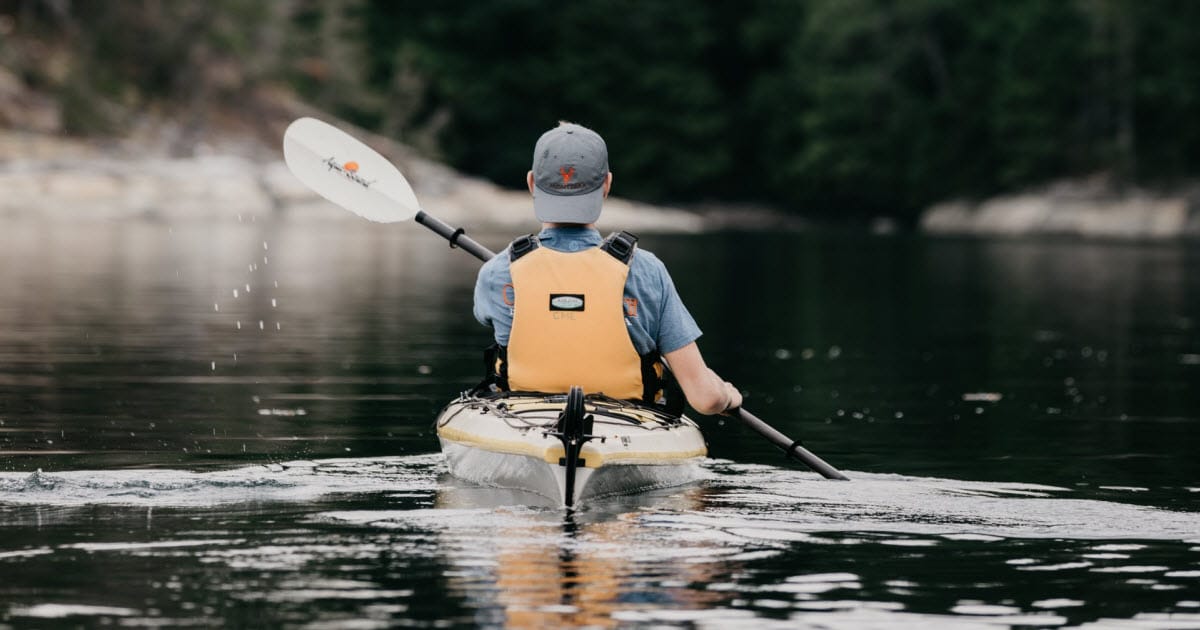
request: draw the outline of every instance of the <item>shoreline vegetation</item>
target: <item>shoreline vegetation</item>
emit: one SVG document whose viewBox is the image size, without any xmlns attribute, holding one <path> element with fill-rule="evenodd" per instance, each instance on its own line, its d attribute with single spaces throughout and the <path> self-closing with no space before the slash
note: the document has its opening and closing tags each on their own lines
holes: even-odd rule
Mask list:
<svg viewBox="0 0 1200 630">
<path fill-rule="evenodd" d="M 429 212 L 453 223 L 532 228 L 523 184 L 533 138 L 562 118 L 598 129 L 609 144 L 617 186 L 606 219 L 636 232 L 735 229 L 820 229 L 948 235 L 1043 235 L 1108 239 L 1168 239 L 1200 236 L 1200 70 L 1184 61 L 1200 55 L 1200 39 L 1193 36 L 1200 3 L 1137 2 L 1133 0 L 861 3 L 827 0 L 688 3 L 632 3 L 616 12 L 603 0 L 583 0 L 546 11 L 536 3 L 504 0 L 477 4 L 399 3 L 382 0 L 216 0 L 209 2 L 0 0 L 0 213 L 177 217 L 253 210 L 309 214 L 317 203 L 291 181 L 278 163 L 283 126 L 300 114 L 333 121 L 389 156 L 409 178 Z"/>
<path fill-rule="evenodd" d="M 287 124 L 299 116 L 320 117 L 350 131 L 392 160 L 409 179 L 426 210 L 447 222 L 477 230 L 533 230 L 528 194 L 467 175 L 419 153 L 416 149 L 324 114 L 283 90 L 259 90 L 237 113 L 223 112 L 211 117 L 215 121 L 194 129 L 162 114 L 144 114 L 124 137 L 81 137 L 62 134 L 54 101 L 25 90 L 9 75 L 0 80 L 0 217 L 51 220 L 235 220 L 256 214 L 283 213 L 290 218 L 323 221 L 352 220 L 353 214 L 338 211 L 294 178 L 283 163 L 280 141 Z M 1108 176 L 1098 175 L 1088 179 L 1060 181 L 1029 190 L 977 200 L 947 200 L 922 210 L 912 230 L 929 235 L 1014 237 L 1043 235 L 1120 240 L 1156 240 L 1200 237 L 1200 184 L 1168 191 L 1117 187 Z M 613 198 L 606 205 L 604 224 L 643 233 L 666 232 L 692 233 L 729 229 L 794 231 L 842 225 L 814 213 L 777 211 L 761 205 L 717 203 L 672 207 Z M 852 227 L 887 235 L 907 229 L 890 217 L 855 222 Z"/>
<path fill-rule="evenodd" d="M 0 127 L 0 217 L 57 220 L 236 220 L 245 215 L 280 213 L 307 220 L 334 221 L 359 219 L 323 200 L 294 177 L 283 162 L 281 146 L 284 128 L 293 120 L 306 115 L 321 118 L 351 132 L 396 164 L 417 192 L 425 210 L 447 222 L 482 229 L 533 229 L 529 196 L 462 173 L 421 155 L 409 146 L 369 132 L 319 112 L 282 92 L 262 91 L 246 109 L 254 113 L 245 120 L 218 130 L 188 131 L 183 125 L 151 115 L 123 138 L 73 137 L 49 131 Z M 606 223 L 649 232 L 701 232 L 729 220 L 723 211 L 695 212 L 614 198 L 606 205 Z M 757 224 L 793 224 L 795 219 L 758 209 Z"/>
</svg>

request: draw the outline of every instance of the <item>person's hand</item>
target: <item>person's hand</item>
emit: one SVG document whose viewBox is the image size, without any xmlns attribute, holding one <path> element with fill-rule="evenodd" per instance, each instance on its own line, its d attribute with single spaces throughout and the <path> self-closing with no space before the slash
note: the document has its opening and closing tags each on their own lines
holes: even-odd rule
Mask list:
<svg viewBox="0 0 1200 630">
<path fill-rule="evenodd" d="M 741 392 L 729 382 L 725 381 L 723 384 L 729 397 L 729 402 L 725 410 L 721 413 L 727 415 L 730 410 L 740 408 L 743 402 L 743 398 Z"/>
</svg>

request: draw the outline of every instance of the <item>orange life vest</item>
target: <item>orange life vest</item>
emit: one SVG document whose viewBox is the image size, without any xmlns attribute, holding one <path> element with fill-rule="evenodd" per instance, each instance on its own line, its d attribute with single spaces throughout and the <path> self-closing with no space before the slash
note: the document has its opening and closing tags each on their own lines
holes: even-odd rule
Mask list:
<svg viewBox="0 0 1200 630">
<path fill-rule="evenodd" d="M 510 268 L 512 279 L 513 324 L 499 370 L 507 379 L 508 390 L 565 393 L 573 386 L 580 386 L 589 394 L 602 394 L 615 398 L 654 401 L 661 386 L 661 365 L 655 352 L 652 357 L 641 357 L 632 343 L 625 319 L 624 288 L 637 237 L 621 233 L 608 238 L 605 245 L 571 253 L 537 246 L 536 237 L 525 237 L 513 243 Z"/>
</svg>

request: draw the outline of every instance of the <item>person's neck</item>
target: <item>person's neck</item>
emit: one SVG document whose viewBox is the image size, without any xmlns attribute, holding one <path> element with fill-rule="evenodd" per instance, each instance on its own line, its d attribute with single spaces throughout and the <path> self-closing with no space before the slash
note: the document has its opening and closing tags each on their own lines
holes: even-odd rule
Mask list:
<svg viewBox="0 0 1200 630">
<path fill-rule="evenodd" d="M 543 228 L 547 229 L 552 228 L 578 228 L 595 229 L 595 223 L 584 224 L 572 223 L 543 222 Z"/>
</svg>

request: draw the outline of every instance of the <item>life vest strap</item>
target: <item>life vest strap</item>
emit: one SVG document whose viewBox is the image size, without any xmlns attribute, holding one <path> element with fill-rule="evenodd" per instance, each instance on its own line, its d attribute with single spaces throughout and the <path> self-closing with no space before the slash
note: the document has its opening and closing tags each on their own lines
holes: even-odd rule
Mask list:
<svg viewBox="0 0 1200 630">
<path fill-rule="evenodd" d="M 507 347 L 494 343 L 484 350 L 484 379 L 472 389 L 472 393 L 477 394 L 494 391 L 508 391 L 507 356 Z"/>
<path fill-rule="evenodd" d="M 643 386 L 643 394 L 640 400 L 646 404 L 659 405 L 669 414 L 676 416 L 683 414 L 684 397 L 680 388 L 669 371 L 665 369 L 657 352 L 652 351 L 641 356 L 641 366 Z M 471 391 L 478 393 L 501 391 L 509 392 L 508 375 L 507 347 L 495 343 L 484 350 L 484 379 Z"/>
<path fill-rule="evenodd" d="M 625 264 L 629 265 L 636 247 L 638 237 L 630 232 L 622 231 L 612 233 L 608 236 L 600 247 L 615 258 Z"/>
<path fill-rule="evenodd" d="M 639 237 L 627 231 L 619 231 L 611 234 L 601 243 L 600 248 L 624 264 L 630 264 Z M 510 245 L 510 262 L 514 262 L 539 247 L 540 243 L 535 235 L 527 234 L 514 239 Z"/>
<path fill-rule="evenodd" d="M 517 238 L 510 244 L 510 263 L 515 261 L 538 248 L 541 244 L 533 234 L 528 234 Z"/>
</svg>

